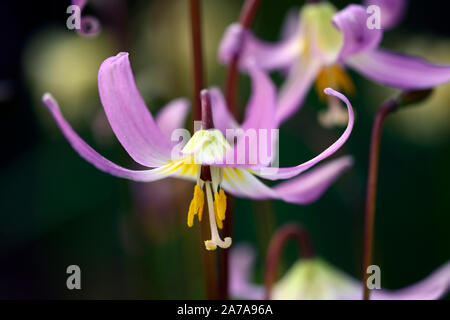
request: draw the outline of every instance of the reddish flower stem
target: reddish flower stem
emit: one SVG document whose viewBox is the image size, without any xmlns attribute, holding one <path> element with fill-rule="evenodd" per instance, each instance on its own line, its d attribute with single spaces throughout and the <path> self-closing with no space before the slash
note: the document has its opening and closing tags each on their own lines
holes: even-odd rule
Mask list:
<svg viewBox="0 0 450 320">
<path fill-rule="evenodd" d="M 191 34 L 193 58 L 193 78 L 194 82 L 193 95 L 193 120 L 198 121 L 202 120 L 202 114 L 201 91 L 204 87 L 204 71 L 202 45 L 201 20 L 201 9 L 199 0 L 189 0 L 189 7 L 191 27 Z M 202 247 L 203 262 L 204 268 L 203 273 L 205 277 L 205 290 L 207 299 L 216 299 L 218 290 L 217 285 L 217 278 L 214 253 L 206 250 Z M 208 232 L 209 218 L 207 214 L 200 225 L 202 239 L 208 239 Z"/>
<path fill-rule="evenodd" d="M 240 51 L 239 49 L 229 66 L 226 78 L 225 91 L 225 96 L 229 110 L 237 119 L 236 95 L 236 91 L 238 79 L 238 66 L 240 55 Z M 219 280 L 219 297 L 224 300 L 229 298 L 229 254 L 228 250 L 221 250 L 220 257 Z M 239 22 L 245 28 L 249 28 L 254 19 L 257 10 L 260 4 L 261 0 L 246 0 L 241 10 Z M 224 222 L 223 234 L 227 235 L 232 235 L 233 213 L 234 202 L 232 196 L 227 196 L 227 204 L 226 219 Z"/>
<path fill-rule="evenodd" d="M 288 224 L 278 229 L 272 238 L 270 243 L 266 258 L 264 279 L 266 290 L 266 294 L 265 299 L 270 299 L 271 291 L 276 280 L 277 272 L 280 258 L 283 250 L 286 245 L 288 240 L 294 239 L 299 249 L 299 256 L 303 256 L 305 258 L 311 258 L 315 255 L 313 246 L 308 233 L 303 227 L 298 224 Z"/>
<path fill-rule="evenodd" d="M 203 58 L 202 43 L 201 20 L 201 9 L 200 5 L 199 0 L 189 0 L 190 11 L 191 31 L 192 48 L 193 56 L 193 76 L 194 84 L 193 99 L 194 101 L 193 118 L 194 121 L 201 121 L 201 108 L 200 93 L 204 86 L 204 71 Z"/>
<path fill-rule="evenodd" d="M 238 66 L 240 55 L 240 50 L 238 50 L 229 66 L 226 79 L 225 91 L 225 95 L 228 107 L 232 113 L 235 117 L 237 112 L 236 107 L 236 91 L 238 79 Z M 260 4 L 262 0 L 246 0 L 241 10 L 239 21 L 243 28 L 249 28 L 253 21 Z"/>
<path fill-rule="evenodd" d="M 367 285 L 368 276 L 367 269 L 372 263 L 373 239 L 375 216 L 376 195 L 380 147 L 382 132 L 384 121 L 387 115 L 397 110 L 399 101 L 392 99 L 384 103 L 381 108 L 379 108 L 375 118 L 372 130 L 371 142 L 369 160 L 369 165 L 366 200 L 365 218 L 364 253 L 364 257 L 362 274 L 363 296 L 364 300 L 368 300 L 370 296 L 370 291 Z"/>
<path fill-rule="evenodd" d="M 203 89 L 200 94 L 201 106 L 202 130 L 206 130 L 214 128 L 212 116 L 212 112 L 211 101 L 210 96 L 208 90 Z M 211 176 L 210 167 L 205 165 L 201 165 L 201 179 L 204 181 L 211 181 Z"/>
</svg>

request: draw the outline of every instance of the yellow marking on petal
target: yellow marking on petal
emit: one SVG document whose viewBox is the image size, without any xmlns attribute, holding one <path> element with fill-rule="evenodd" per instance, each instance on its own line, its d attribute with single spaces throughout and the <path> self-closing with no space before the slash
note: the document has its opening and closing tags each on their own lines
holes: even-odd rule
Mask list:
<svg viewBox="0 0 450 320">
<path fill-rule="evenodd" d="M 223 178 L 227 181 L 229 181 L 228 167 L 227 169 L 226 167 L 223 171 Z"/>
<path fill-rule="evenodd" d="M 324 93 L 324 89 L 331 87 L 336 90 L 342 90 L 346 93 L 350 95 L 354 95 L 355 91 L 355 86 L 351 78 L 345 70 L 338 65 L 331 65 L 323 68 L 316 79 L 315 88 L 320 98 L 325 101 L 329 97 Z"/>
<path fill-rule="evenodd" d="M 190 164 L 186 164 L 181 168 L 180 175 L 183 176 L 187 176 L 191 177 L 195 175 L 196 173 L 197 166 L 195 165 Z"/>
<path fill-rule="evenodd" d="M 198 213 L 199 220 L 200 222 L 202 217 L 204 205 L 204 193 L 202 189 L 201 189 L 199 185 L 196 185 L 194 189 L 194 193 L 193 198 L 190 204 L 188 213 L 187 222 L 188 227 L 192 227 L 193 225 L 194 216 Z"/>
<path fill-rule="evenodd" d="M 240 180 L 244 180 L 244 176 L 240 169 L 232 168 L 234 169 L 232 169 L 234 173 Z"/>
<path fill-rule="evenodd" d="M 162 170 L 162 173 L 169 174 L 170 174 L 174 172 L 184 165 L 184 162 L 182 161 L 175 161 L 177 162 L 173 162 L 167 166 Z"/>
</svg>

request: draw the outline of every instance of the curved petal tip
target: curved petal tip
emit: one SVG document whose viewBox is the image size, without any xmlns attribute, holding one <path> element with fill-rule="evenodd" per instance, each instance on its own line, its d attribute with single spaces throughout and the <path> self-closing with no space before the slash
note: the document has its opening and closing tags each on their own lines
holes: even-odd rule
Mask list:
<svg viewBox="0 0 450 320">
<path fill-rule="evenodd" d="M 50 93 L 46 92 L 42 97 L 42 99 L 41 99 L 44 104 L 48 109 L 53 110 L 59 109 L 59 105 L 58 104 L 54 98 Z"/>
</svg>

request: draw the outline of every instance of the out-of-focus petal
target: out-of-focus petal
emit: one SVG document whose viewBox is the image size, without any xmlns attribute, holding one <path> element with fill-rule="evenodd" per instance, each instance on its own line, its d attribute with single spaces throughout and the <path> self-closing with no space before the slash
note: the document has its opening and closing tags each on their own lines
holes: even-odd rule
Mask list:
<svg viewBox="0 0 450 320">
<path fill-rule="evenodd" d="M 299 26 L 300 18 L 299 14 L 300 10 L 299 8 L 293 8 L 288 11 L 284 19 L 284 20 L 281 33 L 281 39 L 289 39 L 293 37 L 298 34 L 299 30 Z"/>
<path fill-rule="evenodd" d="M 238 124 L 230 112 L 228 108 L 225 100 L 219 88 L 211 88 L 210 91 L 211 102 L 214 127 L 219 130 L 225 135 L 226 133 L 226 129 L 236 129 L 240 126 Z"/>
<path fill-rule="evenodd" d="M 383 30 L 388 30 L 393 28 L 397 26 L 401 22 L 405 15 L 407 8 L 408 4 L 408 0 L 365 0 L 363 4 L 367 7 L 372 5 L 376 5 L 380 8 L 381 16 L 381 26 Z"/>
<path fill-rule="evenodd" d="M 270 297 L 275 300 L 346 300 L 356 292 L 362 295 L 362 289 L 358 282 L 317 256 L 316 258 L 298 260 L 282 277 L 274 286 Z"/>
<path fill-rule="evenodd" d="M 335 26 L 343 34 L 343 45 L 339 55 L 339 59 L 343 59 L 346 57 L 356 54 L 374 49 L 378 46 L 382 38 L 382 31 L 379 29 L 369 29 L 367 26 L 367 22 L 368 16 L 364 7 L 359 5 L 349 5 L 344 9 L 335 14 L 332 21 Z"/>
<path fill-rule="evenodd" d="M 251 280 L 254 264 L 255 256 L 255 252 L 249 245 L 241 244 L 242 245 L 235 246 L 231 249 L 230 258 L 230 295 L 235 298 L 255 300 L 261 300 L 264 296 L 264 288 L 261 286 L 252 284 Z"/>
<path fill-rule="evenodd" d="M 240 49 L 240 67 L 246 69 L 249 63 L 254 61 L 258 67 L 267 70 L 271 70 L 289 67 L 297 58 L 302 44 L 297 33 L 292 35 L 288 38 L 284 39 L 277 43 L 270 43 L 262 41 L 255 37 L 250 31 L 246 30 L 240 24 L 236 23 L 228 27 L 220 43 L 218 55 L 219 61 L 224 64 L 229 64 Z"/>
<path fill-rule="evenodd" d="M 252 129 L 271 129 L 276 127 L 275 116 L 276 90 L 275 86 L 272 82 L 268 75 L 254 65 L 249 66 L 249 73 L 252 80 L 252 92 L 247 105 L 245 119 L 242 125 L 243 130 Z"/>
<path fill-rule="evenodd" d="M 385 50 L 378 49 L 351 57 L 346 60 L 346 64 L 360 72 L 365 76 L 379 83 L 398 88 L 405 89 L 427 89 L 450 81 L 450 66 L 439 65 L 433 64 L 421 58 L 395 53 Z"/>
<path fill-rule="evenodd" d="M 272 188 L 269 187 L 248 171 L 243 169 L 237 169 L 225 168 L 223 186 L 226 191 L 236 196 L 254 199 L 277 199 L 292 203 L 304 205 L 316 201 L 340 175 L 352 165 L 353 161 L 351 157 L 346 156 L 329 162 L 311 170 L 297 178 L 291 180 L 280 184 Z"/>
<path fill-rule="evenodd" d="M 340 93 L 330 88 L 326 88 L 324 92 L 328 95 L 331 95 L 338 98 L 346 104 L 348 111 L 349 115 L 347 127 L 341 137 L 325 150 L 320 154 L 312 159 L 304 163 L 297 166 L 277 169 L 270 172 L 268 171 L 264 171 L 257 172 L 255 173 L 266 179 L 273 180 L 284 179 L 288 179 L 301 173 L 305 171 L 318 163 L 323 160 L 334 154 L 338 150 L 342 147 L 349 137 L 352 131 L 354 123 L 354 114 L 352 106 L 348 99 Z"/>
<path fill-rule="evenodd" d="M 154 120 L 139 92 L 135 82 L 127 53 L 119 53 L 117 56 L 106 59 L 100 67 L 98 75 L 98 84 L 100 97 L 106 114 L 110 124 L 116 136 L 126 150 L 135 161 L 145 166 L 151 167 L 160 165 L 165 163 L 170 159 L 171 145 L 168 139 L 161 131 Z"/>
<path fill-rule="evenodd" d="M 272 141 L 272 134 L 271 130 L 277 128 L 275 115 L 276 89 L 269 76 L 253 63 L 249 63 L 248 69 L 252 82 L 252 92 L 247 105 L 245 118 L 240 131 L 237 130 L 226 132 L 226 129 L 234 129 L 238 128 L 236 123 L 227 109 L 223 98 L 219 91 L 211 92 L 213 112 L 213 120 L 216 128 L 222 131 L 232 144 L 234 148 L 230 149 L 226 159 L 234 159 L 234 162 L 227 161 L 227 165 L 240 167 L 257 166 L 266 166 L 270 164 L 270 160 L 260 158 L 263 152 L 259 152 L 261 145 L 267 146 L 266 151 L 273 157 L 272 147 L 276 141 Z M 233 137 L 229 136 L 233 133 Z"/>
<path fill-rule="evenodd" d="M 43 103 L 47 106 L 53 117 L 66 138 L 74 149 L 78 152 L 80 156 L 100 170 L 116 176 L 133 180 L 138 181 L 146 182 L 159 180 L 172 175 L 166 171 L 172 164 L 167 165 L 156 169 L 136 171 L 124 168 L 115 164 L 102 156 L 98 153 L 85 142 L 78 135 L 68 123 L 63 116 L 57 103 L 53 97 L 47 92 L 42 99 Z"/>
<path fill-rule="evenodd" d="M 101 25 L 97 18 L 90 16 L 83 16 L 83 10 L 87 3 L 87 0 L 72 0 L 72 4 L 80 7 L 80 11 L 82 15 L 80 25 L 80 29 L 76 31 L 79 35 L 87 37 L 94 37 L 98 35 L 100 33 L 101 29 Z"/>
<path fill-rule="evenodd" d="M 299 204 L 307 204 L 316 201 L 344 171 L 351 167 L 353 163 L 353 158 L 349 156 L 345 156 L 323 164 L 293 179 L 282 183 L 274 187 L 274 189 L 284 201 Z"/>
<path fill-rule="evenodd" d="M 170 140 L 172 133 L 175 129 L 183 128 L 189 108 L 189 101 L 183 98 L 179 98 L 174 100 L 170 102 L 161 109 L 156 116 L 155 120 L 158 126 L 164 135 Z"/>
<path fill-rule="evenodd" d="M 291 69 L 287 79 L 280 91 L 278 98 L 276 110 L 276 120 L 277 124 L 281 124 L 301 108 L 305 98 L 312 84 L 319 73 L 322 65 L 319 59 L 312 58 L 307 61 L 302 61 L 298 63 Z"/>
<path fill-rule="evenodd" d="M 371 290 L 371 299 L 376 300 L 435 300 L 440 298 L 446 294 L 450 288 L 450 262 L 447 263 L 436 270 L 433 273 L 423 280 L 415 284 L 403 289 L 393 291 L 385 290 Z"/>
</svg>

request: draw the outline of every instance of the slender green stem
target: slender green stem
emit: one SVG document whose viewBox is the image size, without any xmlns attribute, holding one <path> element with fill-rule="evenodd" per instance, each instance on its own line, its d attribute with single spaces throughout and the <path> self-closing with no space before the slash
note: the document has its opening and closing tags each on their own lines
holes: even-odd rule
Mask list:
<svg viewBox="0 0 450 320">
<path fill-rule="evenodd" d="M 264 279 L 266 291 L 266 299 L 270 299 L 272 289 L 276 279 L 279 262 L 283 250 L 286 245 L 288 240 L 294 239 L 299 249 L 299 256 L 309 259 L 315 256 L 315 252 L 308 233 L 301 225 L 292 223 L 294 224 L 288 224 L 278 229 L 272 238 L 269 247 L 266 258 L 265 269 L 265 275 Z"/>
<path fill-rule="evenodd" d="M 237 118 L 236 93 L 238 78 L 238 74 L 237 69 L 241 52 L 239 50 L 233 58 L 227 72 L 225 88 L 225 94 L 228 107 L 232 114 Z M 229 254 L 228 250 L 221 250 L 220 256 L 219 281 L 219 291 L 220 298 L 225 300 L 229 298 Z M 261 1 L 262 0 L 246 0 L 241 10 L 239 22 L 244 28 L 248 28 L 251 24 Z M 223 233 L 227 235 L 232 235 L 233 214 L 234 202 L 233 197 L 229 196 L 227 198 L 227 206 L 226 219 L 224 223 Z"/>
<path fill-rule="evenodd" d="M 380 147 L 382 132 L 384 121 L 387 115 L 397 110 L 398 106 L 397 100 L 391 99 L 384 103 L 377 113 L 373 124 L 370 150 L 366 201 L 365 218 L 364 253 L 364 258 L 362 274 L 363 296 L 364 300 L 368 300 L 370 296 L 370 291 L 367 285 L 368 274 L 367 269 L 372 263 L 373 240 L 375 216 L 376 195 Z"/>
<path fill-rule="evenodd" d="M 191 28 L 191 32 L 193 64 L 193 78 L 194 82 L 193 95 L 193 120 L 198 121 L 202 120 L 202 114 L 201 91 L 204 86 L 204 70 L 202 44 L 201 21 L 201 9 L 199 0 L 190 0 L 189 3 Z M 203 272 L 205 276 L 205 289 L 207 299 L 216 299 L 218 288 L 215 261 L 215 256 L 213 252 L 207 251 L 202 247 L 203 260 L 204 268 Z M 208 238 L 208 219 L 207 215 L 201 224 L 201 237 L 203 240 Z"/>
</svg>

